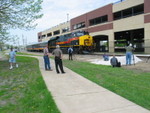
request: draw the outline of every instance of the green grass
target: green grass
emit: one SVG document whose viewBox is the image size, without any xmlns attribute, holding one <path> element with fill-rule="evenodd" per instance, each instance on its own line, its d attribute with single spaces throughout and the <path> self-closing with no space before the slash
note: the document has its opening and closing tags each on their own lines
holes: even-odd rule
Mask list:
<svg viewBox="0 0 150 113">
<path fill-rule="evenodd" d="M 15 54 L 20 55 L 25 55 L 38 56 L 43 56 L 41 55 L 37 55 L 33 53 L 33 54 L 26 53 L 22 52 L 18 52 Z"/>
<path fill-rule="evenodd" d="M 23 55 L 36 56 L 44 56 L 42 55 L 37 55 L 33 53 L 33 54 L 26 53 L 22 52 L 17 52 L 17 55 Z M 54 56 L 50 56 L 51 59 L 54 59 Z"/>
<path fill-rule="evenodd" d="M 9 66 L 8 61 L 0 61 L 0 113 L 60 113 L 56 106 L 52 97 L 45 84 L 40 72 L 39 67 L 38 60 L 34 58 L 29 57 L 17 56 L 17 60 L 19 64 L 19 68 L 14 68 L 13 70 L 9 70 Z"/>
<path fill-rule="evenodd" d="M 111 66 L 107 66 L 92 64 L 87 62 L 83 62 L 73 61 L 64 60 L 64 65 L 72 70 L 77 73 L 88 79 L 105 88 L 119 95 L 120 95 L 133 102 L 150 110 L 150 73 L 139 72 L 132 70 L 128 70 L 121 68 L 112 68 Z"/>
</svg>

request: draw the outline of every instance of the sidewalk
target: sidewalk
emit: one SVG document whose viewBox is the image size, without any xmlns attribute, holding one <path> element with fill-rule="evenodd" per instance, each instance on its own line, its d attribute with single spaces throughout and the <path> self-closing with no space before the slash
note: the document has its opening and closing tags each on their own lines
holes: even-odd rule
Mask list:
<svg viewBox="0 0 150 113">
<path fill-rule="evenodd" d="M 1 50 L 0 53 L 0 61 L 7 60 L 8 60 L 8 59 Z"/>
<path fill-rule="evenodd" d="M 73 72 L 69 69 L 64 67 L 64 69 L 66 73 L 64 74 L 56 74 L 54 62 L 53 60 L 50 60 L 53 71 L 45 71 L 42 57 L 37 57 L 39 60 L 39 64 L 40 68 L 43 78 L 44 79 L 48 89 L 52 94 L 53 97 L 61 113 L 150 113 L 150 111 L 146 110 L 146 109 L 139 106 L 119 96 L 110 91 L 109 91 L 86 79 L 74 72 Z"/>
</svg>

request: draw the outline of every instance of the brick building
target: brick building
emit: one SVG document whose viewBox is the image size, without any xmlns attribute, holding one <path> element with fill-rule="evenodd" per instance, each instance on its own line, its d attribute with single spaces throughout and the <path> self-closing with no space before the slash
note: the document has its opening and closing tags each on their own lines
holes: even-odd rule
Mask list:
<svg viewBox="0 0 150 113">
<path fill-rule="evenodd" d="M 67 32 L 71 32 L 75 31 L 80 30 L 88 31 L 93 37 L 94 41 L 95 49 L 96 52 L 106 52 L 104 51 L 111 52 L 124 52 L 125 50 L 125 46 L 127 46 L 130 42 L 134 45 L 136 53 L 137 52 L 150 53 L 150 4 L 150 0 L 120 0 L 119 2 L 113 3 L 107 5 L 94 10 L 86 13 L 77 17 L 71 19 L 63 28 L 61 26 L 63 25 L 59 25 L 59 32 L 60 33 L 56 35 L 61 35 L 63 30 L 61 29 L 65 28 L 69 28 Z M 39 40 L 45 36 L 48 36 L 48 33 L 56 31 L 58 31 L 57 29 L 49 31 L 50 30 L 39 33 L 38 38 Z M 55 36 L 55 33 L 53 36 L 51 33 L 51 37 Z"/>
</svg>

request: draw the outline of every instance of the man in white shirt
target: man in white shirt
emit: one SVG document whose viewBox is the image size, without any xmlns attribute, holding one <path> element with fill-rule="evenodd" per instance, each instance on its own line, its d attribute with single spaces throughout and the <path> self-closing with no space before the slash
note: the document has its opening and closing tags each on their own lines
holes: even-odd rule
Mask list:
<svg viewBox="0 0 150 113">
<path fill-rule="evenodd" d="M 43 51 L 44 53 L 43 59 L 44 57 L 45 70 L 53 71 L 52 70 L 50 66 L 49 53 L 48 46 L 46 46 Z"/>
</svg>

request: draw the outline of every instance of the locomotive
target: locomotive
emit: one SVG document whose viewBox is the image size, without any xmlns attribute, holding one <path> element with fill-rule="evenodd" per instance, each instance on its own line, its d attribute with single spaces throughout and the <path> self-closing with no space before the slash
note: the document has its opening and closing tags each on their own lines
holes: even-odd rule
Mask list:
<svg viewBox="0 0 150 113">
<path fill-rule="evenodd" d="M 62 53 L 67 53 L 67 49 L 71 46 L 73 49 L 75 54 L 76 53 L 80 54 L 92 52 L 93 50 L 93 37 L 88 34 L 90 33 L 83 31 L 77 31 L 75 32 L 70 33 L 63 35 L 58 36 L 51 38 L 48 42 L 48 47 L 50 52 L 52 52 L 56 47 L 56 45 L 59 45 L 61 49 L 64 52 Z"/>
</svg>

